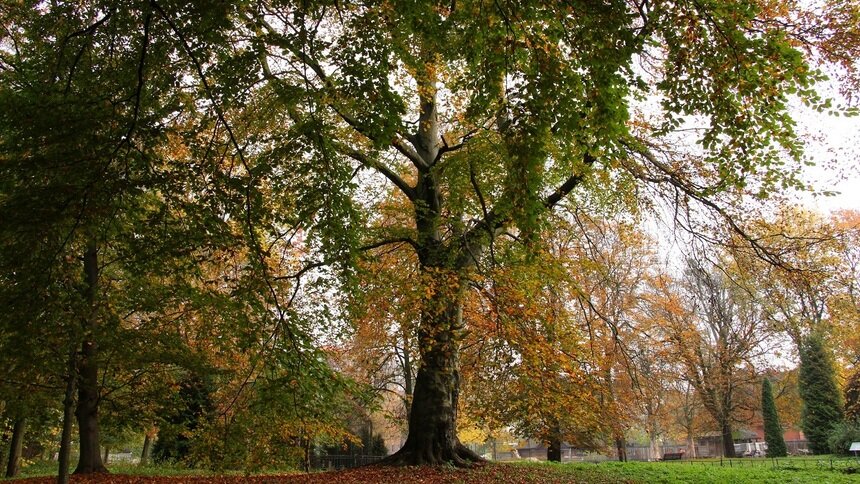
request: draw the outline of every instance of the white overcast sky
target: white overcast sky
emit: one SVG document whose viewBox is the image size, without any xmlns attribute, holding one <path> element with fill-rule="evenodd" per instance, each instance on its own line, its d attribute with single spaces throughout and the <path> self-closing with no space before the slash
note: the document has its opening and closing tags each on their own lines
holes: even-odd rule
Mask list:
<svg viewBox="0 0 860 484">
<path fill-rule="evenodd" d="M 799 134 L 807 141 L 807 154 L 816 162 L 816 166 L 807 169 L 806 174 L 816 189 L 839 191 L 838 195 L 827 197 L 802 196 L 803 204 L 825 211 L 843 209 L 860 210 L 860 117 L 837 117 L 815 112 L 808 109 L 798 109 L 797 115 Z"/>
</svg>

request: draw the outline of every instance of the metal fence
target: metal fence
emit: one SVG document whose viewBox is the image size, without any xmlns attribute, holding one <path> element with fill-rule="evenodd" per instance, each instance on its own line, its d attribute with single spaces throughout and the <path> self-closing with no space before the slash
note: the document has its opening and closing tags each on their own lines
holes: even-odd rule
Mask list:
<svg viewBox="0 0 860 484">
<path fill-rule="evenodd" d="M 753 467 L 768 467 L 778 469 L 820 469 L 839 470 L 860 469 L 860 459 L 852 458 L 793 458 L 737 458 L 693 459 L 665 461 L 664 465 L 695 465 L 717 467 L 738 467 L 742 468 Z"/>
<path fill-rule="evenodd" d="M 628 444 L 626 448 L 627 461 L 654 461 L 661 460 L 665 454 L 685 452 L 687 448 L 685 444 L 671 443 L 666 443 L 654 449 L 647 445 Z M 501 451 L 491 452 L 490 448 L 483 447 L 474 449 L 477 453 L 484 455 L 488 458 L 500 461 L 518 460 L 522 459 L 531 460 L 546 460 L 546 447 L 540 444 L 533 447 L 518 448 L 517 452 L 509 451 Z M 616 456 L 603 454 L 576 449 L 563 444 L 561 454 L 562 462 L 600 462 L 610 460 L 617 460 Z M 719 459 L 723 452 L 722 445 L 718 442 L 700 442 L 695 445 L 695 456 L 687 454 L 682 458 L 683 462 L 689 462 L 690 460 Z M 786 444 L 789 455 L 794 456 L 805 456 L 810 454 L 807 445 L 807 441 L 787 441 Z"/>
<path fill-rule="evenodd" d="M 326 455 L 322 456 L 311 456 L 311 468 L 322 470 L 330 470 L 347 469 L 375 463 L 381 460 L 386 456 L 362 455 Z"/>
</svg>

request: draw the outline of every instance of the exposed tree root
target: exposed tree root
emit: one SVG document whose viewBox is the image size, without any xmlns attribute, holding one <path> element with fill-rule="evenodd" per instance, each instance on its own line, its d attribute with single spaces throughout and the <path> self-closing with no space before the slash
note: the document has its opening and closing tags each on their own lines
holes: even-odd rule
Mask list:
<svg viewBox="0 0 860 484">
<path fill-rule="evenodd" d="M 402 448 L 397 452 L 387 457 L 376 464 L 380 466 L 429 466 L 452 465 L 459 468 L 469 468 L 487 461 L 460 443 L 458 441 L 452 449 L 445 449 L 429 446 L 423 448 L 415 449 L 407 445 Z"/>
</svg>

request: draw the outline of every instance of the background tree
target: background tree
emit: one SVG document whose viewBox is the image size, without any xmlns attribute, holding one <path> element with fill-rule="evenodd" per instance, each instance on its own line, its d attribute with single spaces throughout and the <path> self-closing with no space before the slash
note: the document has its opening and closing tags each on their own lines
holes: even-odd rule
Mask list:
<svg viewBox="0 0 860 484">
<path fill-rule="evenodd" d="M 664 332 L 673 352 L 682 364 L 685 377 L 695 389 L 703 405 L 715 422 L 721 435 L 724 456 L 734 457 L 733 424 L 738 415 L 744 385 L 754 377 L 753 359 L 762 351 L 760 344 L 764 338 L 757 315 L 742 291 L 722 272 L 704 262 L 688 259 L 683 288 L 662 282 L 658 286 L 657 311 L 665 323 Z"/>
<path fill-rule="evenodd" d="M 846 419 L 856 421 L 860 420 L 860 368 L 856 368 L 851 374 L 845 386 L 845 413 Z"/>
<path fill-rule="evenodd" d="M 762 393 L 761 404 L 764 427 L 765 440 L 767 444 L 767 457 L 785 457 L 787 453 L 785 442 L 783 438 L 783 429 L 780 423 L 779 417 L 773 396 L 772 387 L 768 378 L 764 378 L 762 385 Z"/>
<path fill-rule="evenodd" d="M 802 414 L 802 427 L 811 451 L 816 454 L 824 454 L 830 451 L 828 440 L 829 434 L 844 420 L 842 395 L 837 385 L 832 356 L 825 347 L 824 338 L 818 333 L 813 333 L 805 338 L 800 350 L 800 362 L 799 385 L 800 394 L 803 401 Z"/>
<path fill-rule="evenodd" d="M 201 67 L 187 51 L 191 44 L 219 49 L 229 48 L 223 34 L 229 4 L 166 2 L 132 2 L 125 6 L 99 1 L 34 7 L 25 3 L 3 6 L 4 36 L 2 50 L 0 166 L 0 212 L 3 216 L 1 301 L 11 303 L 3 317 L 3 344 L 32 341 L 12 355 L 12 365 L 49 371 L 51 387 L 66 381 L 64 438 L 61 453 L 61 480 L 65 477 L 73 417 L 78 416 L 81 448 L 78 472 L 102 472 L 99 412 L 123 418 L 142 409 L 151 410 L 158 383 L 171 383 L 171 371 L 196 366 L 189 361 L 205 353 L 203 360 L 227 361 L 230 354 L 255 355 L 237 386 L 247 388 L 265 368 L 259 361 L 288 345 L 296 356 L 292 364 L 321 361 L 306 331 L 307 314 L 299 315 L 283 294 L 297 295 L 289 277 L 275 282 L 270 271 L 289 271 L 297 228 L 291 212 L 263 197 L 276 191 L 260 174 L 236 169 L 237 158 L 226 154 L 240 131 L 226 125 L 225 111 L 231 99 L 226 90 L 216 103 L 215 113 L 201 108 L 196 88 L 178 80 Z M 317 378 L 311 372 L 293 371 L 294 378 Z M 246 129 L 262 129 L 234 114 Z M 152 425 L 152 411 L 138 413 L 148 419 L 140 427 Z M 255 118 L 254 106 L 246 105 L 245 117 Z M 176 23 L 187 26 L 177 35 Z M 38 347 L 42 354 L 28 361 Z"/>
<path fill-rule="evenodd" d="M 680 430 L 675 435 L 680 435 L 687 445 L 686 453 L 689 458 L 697 458 L 696 438 L 704 427 L 701 420 L 702 405 L 695 392 L 695 388 L 685 379 L 681 378 L 674 381 L 666 395 L 667 405 L 667 413 L 670 417 L 667 427 Z"/>
</svg>

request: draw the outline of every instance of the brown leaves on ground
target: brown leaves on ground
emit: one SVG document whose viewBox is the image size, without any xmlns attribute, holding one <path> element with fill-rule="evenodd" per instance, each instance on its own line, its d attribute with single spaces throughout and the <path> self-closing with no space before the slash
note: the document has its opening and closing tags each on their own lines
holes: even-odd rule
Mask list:
<svg viewBox="0 0 860 484">
<path fill-rule="evenodd" d="M 439 467 L 388 467 L 372 466 L 347 470 L 306 474 L 251 476 L 187 476 L 165 477 L 121 475 L 108 474 L 102 475 L 72 476 L 71 484 L 98 483 L 125 484 L 166 484 L 189 483 L 193 484 L 250 483 L 284 483 L 309 484 L 332 483 L 344 484 L 355 483 L 383 483 L 388 484 L 411 483 L 517 483 L 595 482 L 591 479 L 558 473 L 551 467 L 508 465 L 501 464 L 486 464 L 467 469 L 458 469 Z M 30 484 L 50 484 L 56 481 L 54 477 L 24 479 L 20 482 Z"/>
</svg>

